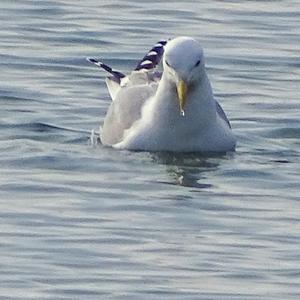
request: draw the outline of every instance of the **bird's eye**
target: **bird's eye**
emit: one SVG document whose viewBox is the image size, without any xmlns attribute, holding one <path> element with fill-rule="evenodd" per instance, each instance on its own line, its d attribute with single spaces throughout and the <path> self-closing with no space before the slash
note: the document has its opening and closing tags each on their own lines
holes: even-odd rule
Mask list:
<svg viewBox="0 0 300 300">
<path fill-rule="evenodd" d="M 198 67 L 199 66 L 201 61 L 199 60 L 198 60 L 195 65 L 195 67 Z"/>
</svg>

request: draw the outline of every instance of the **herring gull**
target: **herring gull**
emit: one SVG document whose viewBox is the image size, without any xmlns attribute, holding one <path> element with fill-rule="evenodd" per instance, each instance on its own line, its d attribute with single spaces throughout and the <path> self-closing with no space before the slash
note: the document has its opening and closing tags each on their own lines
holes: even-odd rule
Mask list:
<svg viewBox="0 0 300 300">
<path fill-rule="evenodd" d="M 210 82 L 206 73 L 203 49 L 195 39 L 188 37 L 178 37 L 168 41 L 161 41 L 152 48 L 141 61 L 133 72 L 126 76 L 122 73 L 114 70 L 105 64 L 93 58 L 88 58 L 88 60 L 106 70 L 110 75 L 106 80 L 107 85 L 112 101 L 105 117 L 103 125 L 100 129 L 100 137 L 102 144 L 119 149 L 150 151 L 195 152 L 219 152 L 234 151 L 236 143 L 228 118 L 220 105 L 214 98 Z M 157 65 L 162 61 L 163 73 L 157 72 Z"/>
</svg>

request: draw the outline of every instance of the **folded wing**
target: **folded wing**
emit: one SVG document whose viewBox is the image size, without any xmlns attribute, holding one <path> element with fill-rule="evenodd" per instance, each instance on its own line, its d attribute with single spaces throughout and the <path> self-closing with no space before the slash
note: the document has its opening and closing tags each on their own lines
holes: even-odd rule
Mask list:
<svg viewBox="0 0 300 300">
<path fill-rule="evenodd" d="M 110 74 L 106 79 L 106 83 L 110 94 L 113 101 L 109 108 L 101 130 L 101 140 L 103 144 L 110 145 L 116 144 L 122 140 L 125 130 L 130 128 L 133 124 L 135 122 L 140 119 L 142 107 L 147 100 L 155 94 L 161 74 L 159 72 L 155 72 L 155 69 L 160 62 L 162 58 L 167 41 L 162 40 L 152 47 L 137 65 L 133 72 L 127 76 L 121 72 L 115 70 L 103 62 L 93 58 L 87 58 L 88 61 L 103 69 Z"/>
</svg>

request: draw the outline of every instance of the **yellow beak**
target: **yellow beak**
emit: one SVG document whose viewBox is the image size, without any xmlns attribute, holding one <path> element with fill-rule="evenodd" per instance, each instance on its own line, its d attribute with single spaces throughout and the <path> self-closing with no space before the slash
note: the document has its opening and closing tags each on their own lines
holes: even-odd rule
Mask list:
<svg viewBox="0 0 300 300">
<path fill-rule="evenodd" d="M 177 92 L 179 103 L 180 112 L 183 117 L 185 114 L 184 109 L 185 103 L 186 105 L 187 93 L 187 84 L 182 80 L 181 79 L 177 85 Z"/>
</svg>

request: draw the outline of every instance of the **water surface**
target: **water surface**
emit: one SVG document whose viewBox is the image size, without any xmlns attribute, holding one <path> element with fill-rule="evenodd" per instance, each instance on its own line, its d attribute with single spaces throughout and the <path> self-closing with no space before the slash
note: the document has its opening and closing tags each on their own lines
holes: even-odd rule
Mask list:
<svg viewBox="0 0 300 300">
<path fill-rule="evenodd" d="M 170 299 L 174 300 L 209 299 L 252 299 L 266 300 L 300 299 L 300 226 L 299 143 L 300 133 L 299 51 L 300 6 L 298 1 L 167 1 L 76 1 L 72 0 L 18 1 L 2 0 L 0 6 L 0 106 L 0 165 L 1 169 L 0 182 L 0 299 L 62 299 Z M 106 75 L 87 63 L 85 57 L 97 57 L 127 73 L 157 40 L 188 34 L 199 40 L 205 50 L 208 71 L 215 95 L 227 112 L 238 140 L 237 153 L 215 156 L 156 154 L 118 151 L 100 146 L 92 147 L 89 141 L 91 130 L 97 129 L 104 117 L 110 101 L 104 81 Z"/>
</svg>

